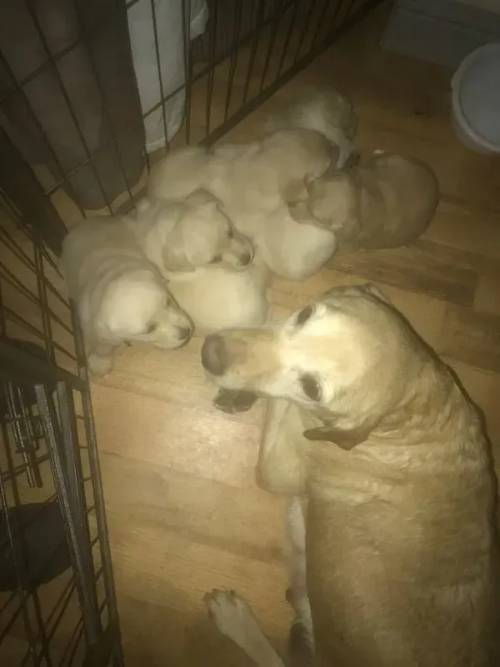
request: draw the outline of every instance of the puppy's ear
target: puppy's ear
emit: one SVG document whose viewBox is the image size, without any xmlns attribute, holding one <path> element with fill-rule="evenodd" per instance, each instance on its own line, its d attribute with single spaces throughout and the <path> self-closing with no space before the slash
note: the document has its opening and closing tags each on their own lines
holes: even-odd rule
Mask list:
<svg viewBox="0 0 500 667">
<path fill-rule="evenodd" d="M 326 425 L 318 428 L 309 429 L 303 432 L 303 436 L 307 439 L 313 441 L 325 441 L 334 443 L 344 450 L 350 450 L 367 439 L 370 433 L 371 429 L 362 427 L 348 430 L 337 428 L 332 425 Z"/>
<path fill-rule="evenodd" d="M 187 199 L 190 205 L 197 211 L 201 211 L 210 212 L 210 214 L 220 213 L 228 218 L 227 214 L 221 201 L 218 199 L 208 191 L 203 189 L 199 189 L 192 193 Z"/>
<path fill-rule="evenodd" d="M 164 247 L 162 253 L 162 259 L 163 265 L 166 271 L 177 272 L 190 272 L 194 271 L 194 267 L 190 262 L 183 249 L 180 245 L 176 248 L 175 242 Z"/>
<path fill-rule="evenodd" d="M 363 286 L 363 290 L 369 294 L 390 305 L 391 305 L 391 301 L 387 296 L 376 284 L 372 283 L 368 283 Z"/>
</svg>

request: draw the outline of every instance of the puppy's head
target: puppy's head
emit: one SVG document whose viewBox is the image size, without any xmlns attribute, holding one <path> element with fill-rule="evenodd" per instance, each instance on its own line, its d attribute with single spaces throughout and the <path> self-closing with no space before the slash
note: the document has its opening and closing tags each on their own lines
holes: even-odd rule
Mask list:
<svg viewBox="0 0 500 667">
<path fill-rule="evenodd" d="M 145 270 L 117 278 L 109 284 L 101 301 L 97 325 L 99 333 L 104 339 L 112 341 L 137 341 L 150 343 L 158 347 L 168 349 L 180 347 L 189 341 L 193 330 L 193 326 L 187 315 L 180 309 L 161 282 L 152 272 Z"/>
<path fill-rule="evenodd" d="M 294 314 L 282 326 L 272 329 L 236 330 L 223 332 L 207 337 L 202 350 L 202 363 L 218 385 L 227 389 L 251 391 L 263 395 L 291 400 L 316 414 L 325 427 L 308 435 L 313 439 L 330 439 L 348 448 L 362 441 L 396 403 L 418 367 L 418 340 L 407 324 L 373 286 L 335 288 L 323 298 Z"/>
<path fill-rule="evenodd" d="M 306 185 L 306 195 L 297 200 L 289 202 L 289 213 L 298 222 L 315 222 L 333 231 L 339 231 L 345 229 L 355 223 L 357 202 L 356 187 L 349 173 L 331 169 L 320 178 L 308 181 Z"/>
<path fill-rule="evenodd" d="M 215 265 L 240 271 L 247 268 L 253 260 L 254 250 L 250 241 L 238 233 L 222 210 L 219 201 L 205 191 L 199 190 L 187 197 L 179 210 L 176 224 L 163 253 L 165 268 L 172 271 L 191 271 L 204 266 Z"/>
</svg>

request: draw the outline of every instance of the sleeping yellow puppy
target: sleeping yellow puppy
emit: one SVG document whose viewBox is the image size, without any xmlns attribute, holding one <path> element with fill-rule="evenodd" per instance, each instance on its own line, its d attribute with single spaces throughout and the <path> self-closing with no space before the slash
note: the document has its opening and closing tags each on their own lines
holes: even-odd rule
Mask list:
<svg viewBox="0 0 500 667">
<path fill-rule="evenodd" d="M 378 151 L 364 163 L 345 170 L 329 170 L 322 176 L 306 183 L 306 188 L 299 188 L 295 200 L 292 195 L 289 205 L 290 214 L 296 221 L 310 224 L 314 221 L 321 226 L 336 233 L 337 251 L 351 251 L 364 248 L 387 248 L 403 245 L 415 239 L 425 231 L 432 218 L 439 199 L 438 184 L 433 171 L 424 163 L 416 159 Z"/>
<path fill-rule="evenodd" d="M 86 220 L 71 230 L 65 239 L 60 263 L 66 280 L 68 292 L 77 309 L 83 334 L 89 371 L 94 375 L 104 375 L 112 371 L 114 350 L 122 344 L 130 342 L 148 343 L 160 348 L 169 349 L 180 347 L 189 341 L 193 328 L 190 318 L 179 307 L 168 291 L 165 281 L 154 266 L 144 256 L 129 228 L 127 220 L 122 217 L 105 217 Z"/>
</svg>

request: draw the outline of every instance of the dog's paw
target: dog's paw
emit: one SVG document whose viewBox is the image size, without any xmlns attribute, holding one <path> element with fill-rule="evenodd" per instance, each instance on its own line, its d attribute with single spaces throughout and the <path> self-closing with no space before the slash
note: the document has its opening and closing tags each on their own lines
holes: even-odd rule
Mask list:
<svg viewBox="0 0 500 667">
<path fill-rule="evenodd" d="M 233 591 L 220 590 L 215 589 L 205 595 L 204 600 L 210 617 L 215 623 L 220 632 L 231 639 L 240 646 L 245 646 L 247 640 L 255 633 L 261 633 L 253 613 L 248 603 Z"/>
<path fill-rule="evenodd" d="M 215 590 L 205 595 L 204 599 L 209 615 L 215 623 L 219 631 L 234 642 L 260 667 L 284 667 L 284 663 L 275 651 L 261 630 L 253 613 L 248 603 L 233 591 Z"/>
<path fill-rule="evenodd" d="M 257 400 L 257 396 L 251 392 L 245 391 L 235 391 L 223 389 L 220 389 L 214 400 L 214 404 L 217 409 L 229 414 L 234 414 L 248 411 Z"/>
</svg>

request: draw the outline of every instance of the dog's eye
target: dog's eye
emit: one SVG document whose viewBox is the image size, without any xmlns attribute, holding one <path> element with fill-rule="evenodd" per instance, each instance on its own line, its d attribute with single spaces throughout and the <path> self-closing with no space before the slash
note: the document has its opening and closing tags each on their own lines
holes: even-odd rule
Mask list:
<svg viewBox="0 0 500 667">
<path fill-rule="evenodd" d="M 156 330 L 157 326 L 157 325 L 153 323 L 148 325 L 145 331 L 146 336 L 147 335 L 152 333 Z"/>
<path fill-rule="evenodd" d="M 316 402 L 320 401 L 321 397 L 321 389 L 320 385 L 316 379 L 310 374 L 303 374 L 299 379 L 304 393 L 307 397 Z"/>
<path fill-rule="evenodd" d="M 308 305 L 299 312 L 297 316 L 296 321 L 298 325 L 302 325 L 310 318 L 313 313 L 313 309 L 314 310 L 312 305 Z"/>
<path fill-rule="evenodd" d="M 222 260 L 222 255 L 216 255 L 211 261 L 210 263 L 212 264 L 216 264 L 221 262 Z"/>
</svg>

